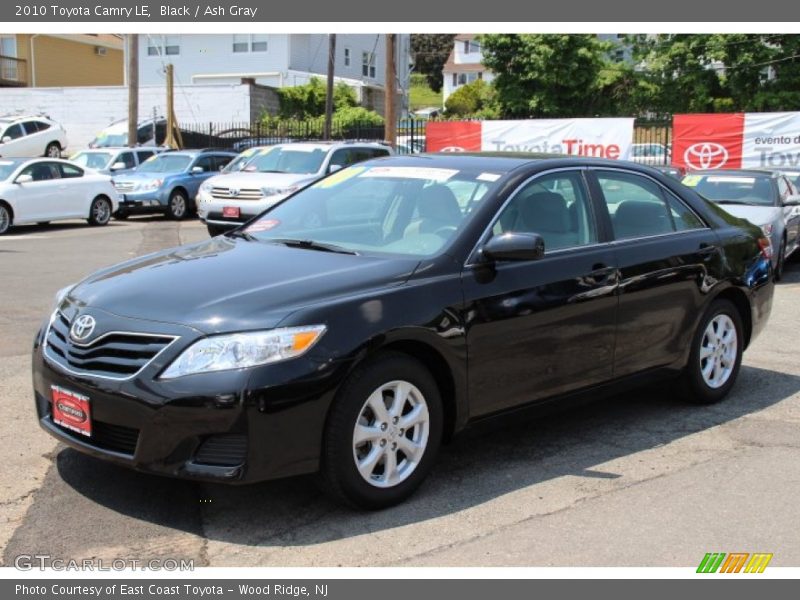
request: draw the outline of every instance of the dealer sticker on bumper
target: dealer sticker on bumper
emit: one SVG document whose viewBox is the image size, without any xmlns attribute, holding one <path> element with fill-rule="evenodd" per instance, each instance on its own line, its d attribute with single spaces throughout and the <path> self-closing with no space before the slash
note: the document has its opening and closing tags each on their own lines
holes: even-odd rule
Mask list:
<svg viewBox="0 0 800 600">
<path fill-rule="evenodd" d="M 65 389 L 58 386 L 51 386 L 52 402 L 52 420 L 59 425 L 88 437 L 92 435 L 90 405 L 90 401 L 88 397 Z"/>
</svg>

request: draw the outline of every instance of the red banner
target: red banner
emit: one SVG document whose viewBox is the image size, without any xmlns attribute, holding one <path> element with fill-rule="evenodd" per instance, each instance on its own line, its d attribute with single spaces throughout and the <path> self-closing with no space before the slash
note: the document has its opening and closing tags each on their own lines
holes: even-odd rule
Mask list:
<svg viewBox="0 0 800 600">
<path fill-rule="evenodd" d="M 451 151 L 449 152 L 473 151 L 478 152 L 482 150 L 482 123 L 478 121 L 444 121 L 440 122 L 432 121 L 426 124 L 426 151 L 430 152 Z"/>
<path fill-rule="evenodd" d="M 693 169 L 741 168 L 742 162 L 742 152 L 745 117 L 744 113 L 734 113 L 730 114 L 693 114 L 673 115 L 673 142 L 672 163 L 677 166 Z"/>
</svg>

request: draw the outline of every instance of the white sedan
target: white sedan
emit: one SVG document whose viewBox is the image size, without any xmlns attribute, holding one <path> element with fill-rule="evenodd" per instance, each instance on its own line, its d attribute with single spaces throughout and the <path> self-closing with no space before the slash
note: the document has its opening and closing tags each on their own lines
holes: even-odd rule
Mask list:
<svg viewBox="0 0 800 600">
<path fill-rule="evenodd" d="M 0 159 L 0 235 L 5 234 L 11 226 L 34 223 L 47 223 L 51 221 L 69 219 L 86 219 L 90 225 L 106 225 L 118 207 L 119 198 L 109 176 L 94 173 L 66 160 L 47 158 L 32 159 L 26 158 Z"/>
</svg>

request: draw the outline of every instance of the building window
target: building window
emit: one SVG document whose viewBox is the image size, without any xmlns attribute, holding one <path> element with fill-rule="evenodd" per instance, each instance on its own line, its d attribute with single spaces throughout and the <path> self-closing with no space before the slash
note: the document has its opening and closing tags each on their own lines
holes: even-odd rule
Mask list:
<svg viewBox="0 0 800 600">
<path fill-rule="evenodd" d="M 267 35 L 263 34 L 253 34 L 251 37 L 251 48 L 252 52 L 266 52 L 268 48 Z"/>
<path fill-rule="evenodd" d="M 179 36 L 148 36 L 147 56 L 175 56 L 180 54 L 180 47 Z"/>
<path fill-rule="evenodd" d="M 233 53 L 244 53 L 248 52 L 249 46 L 249 36 L 246 34 L 233 34 Z"/>
<path fill-rule="evenodd" d="M 232 49 L 234 53 L 265 52 L 268 50 L 267 34 L 233 34 L 233 40 Z"/>
<path fill-rule="evenodd" d="M 467 74 L 463 73 L 459 73 L 461 74 L 458 74 L 458 85 L 463 85 L 467 83 Z"/>
<path fill-rule="evenodd" d="M 457 87 L 458 85 L 458 75 L 457 73 L 453 73 L 452 76 L 452 85 L 453 87 Z"/>
<path fill-rule="evenodd" d="M 346 47 L 344 49 L 344 66 L 348 67 L 351 66 L 351 52 L 350 48 Z"/>
<path fill-rule="evenodd" d="M 463 49 L 464 54 L 469 54 L 476 53 L 480 52 L 480 46 L 477 41 L 471 40 L 464 40 L 464 51 Z"/>
<path fill-rule="evenodd" d="M 364 77 L 375 78 L 376 76 L 375 58 L 375 54 L 371 52 L 362 52 L 362 74 Z"/>
</svg>

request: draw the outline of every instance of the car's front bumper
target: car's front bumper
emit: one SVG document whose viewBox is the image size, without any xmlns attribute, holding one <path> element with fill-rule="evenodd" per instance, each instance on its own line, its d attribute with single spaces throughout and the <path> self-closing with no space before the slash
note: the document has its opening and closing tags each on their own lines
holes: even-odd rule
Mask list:
<svg viewBox="0 0 800 600">
<path fill-rule="evenodd" d="M 120 201 L 119 202 L 119 208 L 127 212 L 137 212 L 160 211 L 165 210 L 168 203 L 165 194 L 160 190 L 156 190 L 125 192 L 119 192 Z"/>
<path fill-rule="evenodd" d="M 213 197 L 208 193 L 201 190 L 197 196 L 196 201 L 198 217 L 207 224 L 225 228 L 234 228 L 252 219 L 284 199 L 287 195 L 272 196 L 256 200 L 219 199 Z M 239 216 L 226 216 L 223 212 L 227 209 L 238 209 Z"/>
<path fill-rule="evenodd" d="M 141 471 L 176 477 L 219 482 L 246 483 L 311 472 L 317 470 L 327 409 L 347 368 L 343 362 L 322 364 L 306 357 L 259 368 L 193 375 L 171 380 L 159 380 L 157 374 L 187 345 L 178 343 L 134 377 L 124 380 L 112 380 L 67 371 L 55 361 L 44 355 L 42 343 L 44 332 L 39 332 L 33 354 L 33 388 L 38 419 L 43 429 L 64 443 L 81 452 Z M 91 409 L 92 437 L 87 437 L 56 424 L 52 417 L 52 386 L 88 397 Z"/>
</svg>

